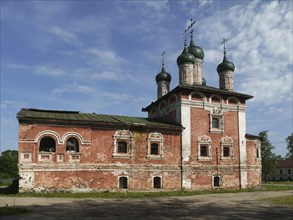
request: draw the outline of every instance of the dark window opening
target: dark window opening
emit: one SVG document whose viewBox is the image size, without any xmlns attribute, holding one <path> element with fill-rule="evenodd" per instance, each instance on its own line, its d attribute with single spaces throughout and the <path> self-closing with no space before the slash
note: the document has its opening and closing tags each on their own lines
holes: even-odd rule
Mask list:
<svg viewBox="0 0 293 220">
<path fill-rule="evenodd" d="M 150 151 L 151 155 L 158 155 L 159 153 L 159 148 L 157 143 L 153 143 L 152 142 Z"/>
<path fill-rule="evenodd" d="M 154 185 L 154 188 L 159 188 L 160 190 L 161 186 L 161 177 L 154 177 L 154 183 L 153 181 Z"/>
<path fill-rule="evenodd" d="M 128 181 L 127 177 L 120 177 L 119 180 L 119 188 L 122 189 L 127 189 L 128 187 Z"/>
<path fill-rule="evenodd" d="M 283 170 L 281 168 L 280 170 L 280 174 L 283 174 Z"/>
<path fill-rule="evenodd" d="M 127 153 L 127 143 L 123 141 L 119 141 L 118 144 L 118 153 Z"/>
<path fill-rule="evenodd" d="M 229 147 L 224 147 L 223 150 L 223 156 L 225 157 L 229 157 L 230 155 L 230 151 Z"/>
<path fill-rule="evenodd" d="M 217 118 L 212 118 L 212 128 L 219 128 L 219 119 Z"/>
<path fill-rule="evenodd" d="M 291 170 L 289 168 L 288 170 L 288 174 L 291 174 Z"/>
<path fill-rule="evenodd" d="M 55 152 L 56 148 L 56 144 L 55 140 L 51 137 L 45 137 L 41 139 L 40 144 L 39 151 L 48 152 Z"/>
<path fill-rule="evenodd" d="M 207 156 L 208 156 L 208 147 L 206 146 L 201 146 L 200 149 L 200 156 L 204 157 Z"/>
<path fill-rule="evenodd" d="M 214 176 L 214 187 L 219 187 L 220 185 L 220 177 L 216 176 L 215 178 Z"/>
<path fill-rule="evenodd" d="M 72 137 L 73 138 L 69 138 L 66 143 L 66 151 L 72 151 L 79 152 L 79 143 L 77 139 Z"/>
</svg>

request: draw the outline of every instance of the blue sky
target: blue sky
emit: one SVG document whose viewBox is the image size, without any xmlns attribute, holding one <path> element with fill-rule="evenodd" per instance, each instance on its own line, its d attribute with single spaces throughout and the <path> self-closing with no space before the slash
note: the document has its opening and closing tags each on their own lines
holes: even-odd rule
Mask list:
<svg viewBox="0 0 293 220">
<path fill-rule="evenodd" d="M 167 71 L 172 75 L 171 90 L 178 85 L 178 69 L 176 60 L 183 48 L 183 31 L 189 24 L 190 17 L 196 20 L 195 29 L 195 43 L 204 49 L 205 53 L 203 68 L 203 75 L 209 86 L 218 87 L 217 65 L 222 61 L 223 48 L 220 44 L 223 38 L 228 38 L 227 47 L 228 59 L 235 63 L 235 91 L 250 94 L 256 98 L 247 102 L 247 133 L 257 134 L 261 131 L 269 130 L 269 138 L 277 154 L 284 156 L 287 153 L 285 139 L 292 131 L 292 1 L 239 1 L 235 0 L 175 1 L 44 1 L 1 1 L 1 151 L 17 148 L 18 123 L 16 115 L 20 108 L 31 108 L 65 110 L 77 110 L 82 112 L 138 116 L 146 117 L 146 113 L 140 110 L 156 99 L 156 87 L 155 76 L 161 70 L 162 52 L 166 51 L 165 61 Z"/>
</svg>

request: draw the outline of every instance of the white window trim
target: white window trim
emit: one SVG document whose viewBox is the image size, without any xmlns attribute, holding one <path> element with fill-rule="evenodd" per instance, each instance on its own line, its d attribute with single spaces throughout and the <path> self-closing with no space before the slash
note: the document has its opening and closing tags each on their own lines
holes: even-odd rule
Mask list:
<svg viewBox="0 0 293 220">
<path fill-rule="evenodd" d="M 113 152 L 112 156 L 115 158 L 130 158 L 132 157 L 134 152 L 133 147 L 133 138 L 132 133 L 128 130 L 117 130 L 114 135 L 113 138 Z M 118 153 L 118 142 L 120 141 L 125 141 L 127 144 L 127 153 Z"/>
<path fill-rule="evenodd" d="M 201 161 L 207 160 L 211 160 L 212 158 L 212 154 L 211 139 L 210 137 L 204 134 L 205 135 L 203 135 L 199 137 L 198 138 L 198 160 L 203 160 Z M 208 156 L 201 156 L 201 146 L 207 146 L 208 148 Z"/>
<path fill-rule="evenodd" d="M 162 159 L 163 157 L 164 147 L 163 143 L 164 139 L 162 133 L 152 132 L 148 134 L 147 141 L 147 158 L 150 159 Z M 157 143 L 158 145 L 158 155 L 151 154 L 151 144 L 153 143 Z"/>
<path fill-rule="evenodd" d="M 223 133 L 224 131 L 224 125 L 223 114 L 222 110 L 221 110 L 216 107 L 215 107 L 210 110 L 210 132 L 213 133 Z M 218 128 L 213 128 L 213 123 L 212 125 L 213 118 L 219 119 L 218 120 Z"/>
<path fill-rule="evenodd" d="M 234 159 L 234 155 L 233 140 L 231 137 L 226 136 L 221 139 L 221 160 L 229 160 Z M 224 156 L 224 147 L 229 147 L 229 155 L 228 157 Z"/>
</svg>

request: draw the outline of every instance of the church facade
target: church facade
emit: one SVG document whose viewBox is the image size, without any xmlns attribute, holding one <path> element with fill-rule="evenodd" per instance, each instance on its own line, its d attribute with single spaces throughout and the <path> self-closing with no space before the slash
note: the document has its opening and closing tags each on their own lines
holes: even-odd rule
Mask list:
<svg viewBox="0 0 293 220">
<path fill-rule="evenodd" d="M 157 89 L 157 100 L 142 109 L 149 115 L 145 118 L 137 117 L 83 113 L 74 111 L 43 110 L 37 109 L 21 109 L 17 115 L 19 123 L 19 171 L 20 175 L 19 188 L 20 192 L 34 191 L 38 192 L 67 191 L 79 192 L 86 191 L 114 191 L 121 190 L 144 191 L 169 190 L 193 190 L 218 188 L 239 189 L 261 186 L 261 160 L 260 143 L 257 136 L 246 134 L 246 101 L 254 97 L 234 91 L 234 64 L 228 60 L 225 48 L 223 61 L 218 65 L 217 70 L 219 77 L 219 88 L 207 86 L 203 77 L 202 68 L 204 53 L 203 49 L 194 44 L 192 31 L 189 47 L 185 42 L 183 52 L 176 58 L 179 70 L 179 85 L 170 91 L 171 74 L 167 73 L 163 61 L 161 72 L 156 75 Z"/>
</svg>

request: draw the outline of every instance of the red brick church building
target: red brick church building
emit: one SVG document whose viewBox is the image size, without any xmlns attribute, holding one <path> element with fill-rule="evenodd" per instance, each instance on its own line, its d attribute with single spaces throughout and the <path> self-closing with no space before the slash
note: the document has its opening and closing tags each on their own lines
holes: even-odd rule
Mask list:
<svg viewBox="0 0 293 220">
<path fill-rule="evenodd" d="M 189 47 L 185 42 L 183 52 L 176 58 L 179 69 L 179 85 L 170 91 L 169 85 L 171 80 L 171 75 L 167 73 L 163 61 L 161 72 L 156 75 L 157 89 L 157 99 L 142 110 L 148 114 L 147 118 L 66 111 L 31 109 L 21 109 L 17 116 L 19 123 L 19 170 L 21 178 L 19 184 L 20 192 L 37 191 L 70 191 L 79 192 L 83 191 L 126 190 L 140 191 L 165 190 L 191 190 L 221 188 L 239 189 L 250 187 L 259 187 L 261 183 L 261 164 L 260 143 L 256 136 L 246 134 L 246 103 L 252 96 L 234 91 L 234 64 L 227 59 L 225 47 L 223 61 L 218 65 L 217 70 L 219 77 L 219 88 L 207 86 L 203 77 L 202 68 L 204 53 L 203 49 L 194 44 L 192 31 Z"/>
</svg>

